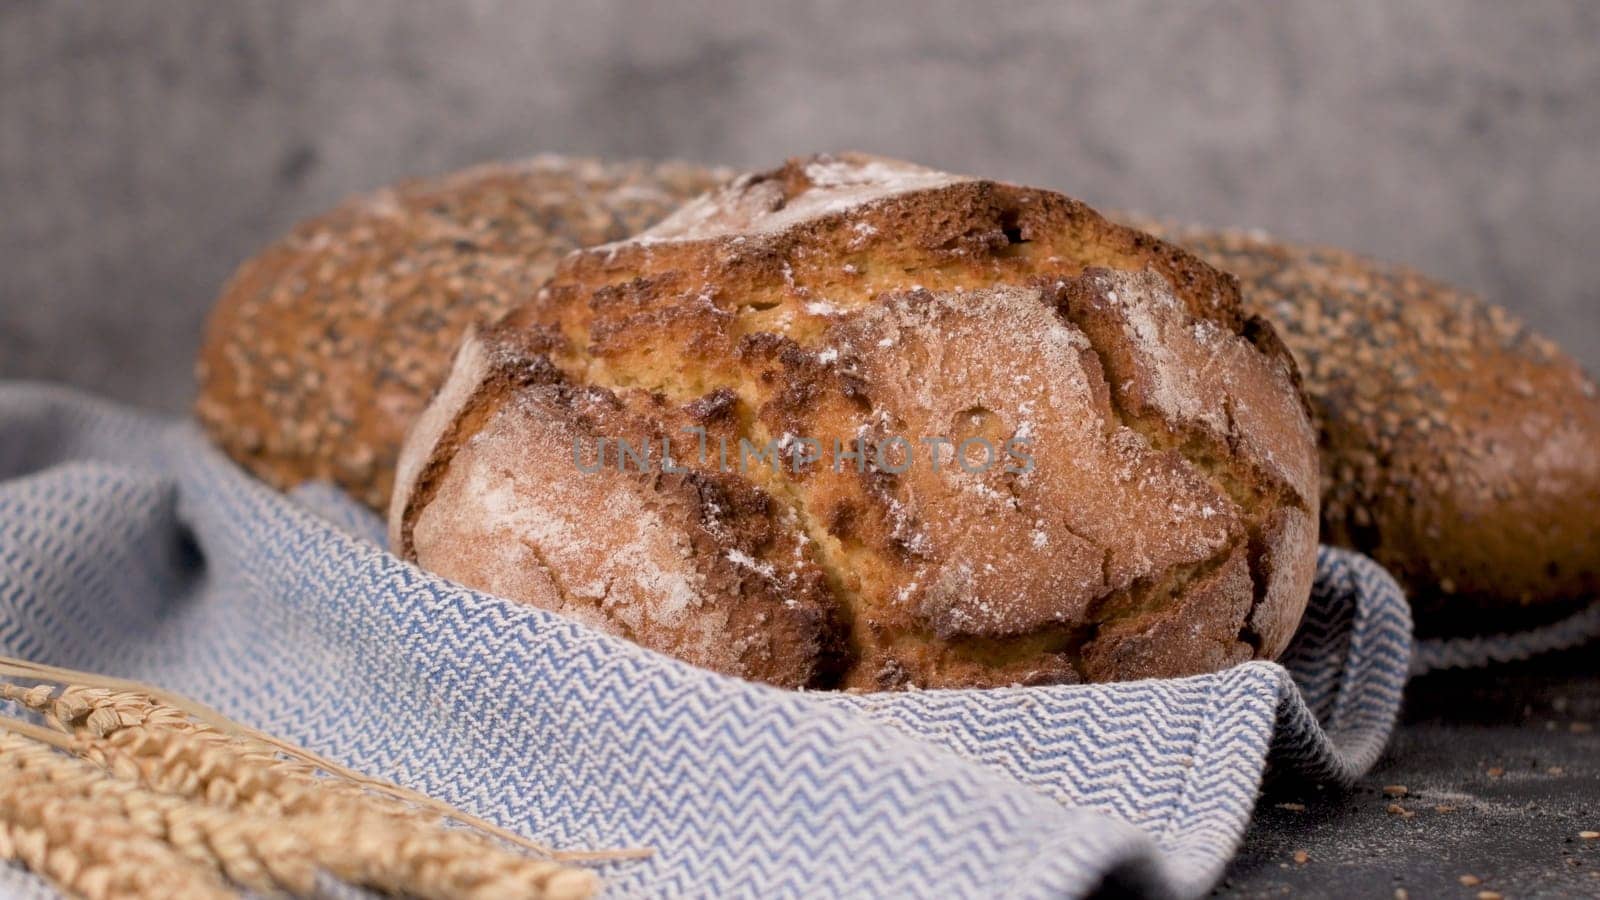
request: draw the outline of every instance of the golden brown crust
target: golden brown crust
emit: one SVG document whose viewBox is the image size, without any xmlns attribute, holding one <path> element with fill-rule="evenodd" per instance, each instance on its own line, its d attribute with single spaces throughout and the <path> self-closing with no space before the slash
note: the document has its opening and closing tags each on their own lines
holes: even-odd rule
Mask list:
<svg viewBox="0 0 1600 900">
<path fill-rule="evenodd" d="M 677 481 L 608 469 L 582 478 L 614 477 L 603 503 L 562 491 L 576 478 L 572 449 L 540 436 L 572 415 L 540 400 L 547 385 L 516 386 L 492 373 L 554 367 L 562 382 L 636 418 L 585 417 L 583 437 L 667 439 L 690 480 L 716 480 L 754 512 L 734 529 L 721 502 L 655 524 L 661 541 L 712 540 L 681 564 L 729 559 L 791 592 L 726 596 L 696 589 L 691 615 L 640 630 L 611 612 L 596 623 L 707 667 L 778 683 L 865 689 L 1184 675 L 1282 651 L 1309 594 L 1316 510 L 1314 439 L 1288 356 L 1242 315 L 1234 282 L 1182 251 L 1119 225 L 1058 194 L 948 175 L 892 161 L 850 155 L 803 160 L 738 182 L 691 204 L 637 239 L 577 253 L 562 262 L 549 286 L 465 349 L 429 419 L 408 438 L 390 524 L 393 547 L 429 568 L 542 605 L 567 609 L 571 597 L 485 576 L 482 554 L 509 560 L 530 537 L 522 503 L 557 504 L 604 522 L 638 494 L 660 511 Z M 774 615 L 798 607 L 777 644 L 732 657 L 703 643 L 704 625 L 743 605 Z M 708 439 L 773 446 L 778 463 L 727 472 L 683 442 L 684 426 L 704 427 Z M 847 444 L 860 435 L 873 447 L 896 435 L 909 440 L 871 464 L 798 462 L 806 437 Z M 952 446 L 981 436 L 994 448 L 1025 437 L 1035 465 L 962 466 Z M 481 361 L 513 359 L 532 333 L 541 347 L 507 367 Z M 497 514 L 476 498 L 524 497 Z M 658 604 L 661 596 L 640 592 L 631 603 Z"/>
<path fill-rule="evenodd" d="M 671 441 L 678 458 L 693 453 L 676 431 L 690 416 L 641 394 L 620 397 L 606 390 L 572 385 L 538 356 L 524 356 L 525 349 L 503 344 L 485 354 L 493 371 L 462 412 L 472 436 L 455 435 L 449 461 L 430 482 L 427 496 L 407 533 L 407 542 L 426 548 L 448 545 L 450 553 L 426 553 L 426 565 L 439 574 L 502 596 L 523 600 L 666 652 L 692 655 L 711 669 L 796 688 L 832 678 L 842 651 L 842 633 L 822 574 L 794 533 L 776 527 L 774 500 L 741 479 L 705 470 L 678 472 L 615 470 L 584 471 L 577 463 L 599 435 L 630 435 L 639 444 Z"/>
<path fill-rule="evenodd" d="M 309 480 L 331 480 L 376 510 L 388 504 L 395 460 L 404 432 L 443 379 L 452 351 L 469 325 L 491 321 L 514 304 L 532 296 L 562 256 L 579 247 L 620 239 L 650 225 L 687 199 L 725 178 L 728 173 L 680 164 L 602 163 L 593 160 L 540 157 L 522 163 L 481 166 L 437 179 L 411 182 L 358 198 L 305 223 L 243 265 L 226 286 L 210 318 L 198 364 L 198 416 L 214 440 L 250 471 L 281 489 Z"/>
<path fill-rule="evenodd" d="M 1410 270 L 1333 249 L 1284 244 L 1257 234 L 1139 223 L 1164 233 L 1242 280 L 1246 308 L 1271 320 L 1297 358 L 1321 431 L 1323 540 L 1369 553 L 1396 574 L 1414 598 L 1422 629 L 1453 630 L 1467 610 L 1584 600 L 1600 592 L 1600 403 L 1594 382 L 1552 343 L 1534 333 L 1504 310 Z"/>
</svg>

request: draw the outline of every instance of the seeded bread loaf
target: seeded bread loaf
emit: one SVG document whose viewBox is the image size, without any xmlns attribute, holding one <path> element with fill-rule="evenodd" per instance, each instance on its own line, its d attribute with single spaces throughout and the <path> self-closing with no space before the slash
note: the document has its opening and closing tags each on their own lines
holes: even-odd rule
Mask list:
<svg viewBox="0 0 1600 900">
<path fill-rule="evenodd" d="M 208 323 L 198 363 L 198 417 L 212 438 L 236 460 L 263 480 L 284 489 L 308 480 L 329 480 L 379 511 L 389 500 L 394 462 L 405 430 L 443 379 L 451 354 L 470 323 L 487 322 L 536 291 L 566 252 L 636 233 L 730 174 L 682 164 L 612 163 L 546 156 L 515 164 L 481 166 L 437 179 L 411 182 L 352 200 L 308 222 L 242 265 L 223 291 Z"/>
<path fill-rule="evenodd" d="M 1600 592 L 1600 403 L 1595 384 L 1575 362 L 1504 310 L 1413 271 L 1337 250 L 1279 243 L 1257 233 L 1166 227 L 1141 221 L 1242 279 L 1245 308 L 1270 320 L 1296 357 L 1321 430 L 1323 540 L 1371 554 L 1406 585 L 1425 633 L 1508 627 L 1505 608 L 1591 602 Z"/>
<path fill-rule="evenodd" d="M 1280 653 L 1296 627 L 1314 575 L 1317 499 L 1315 440 L 1288 354 L 1266 324 L 1243 313 L 1234 281 L 1181 250 L 1109 221 L 1064 195 L 944 174 L 894 161 L 852 155 L 801 160 L 736 182 L 688 205 L 638 238 L 569 255 L 539 295 L 464 341 L 446 383 L 406 440 L 390 512 L 391 549 L 448 578 L 554 610 L 717 671 L 787 686 L 875 689 L 1121 679 L 1191 674 Z"/>
</svg>

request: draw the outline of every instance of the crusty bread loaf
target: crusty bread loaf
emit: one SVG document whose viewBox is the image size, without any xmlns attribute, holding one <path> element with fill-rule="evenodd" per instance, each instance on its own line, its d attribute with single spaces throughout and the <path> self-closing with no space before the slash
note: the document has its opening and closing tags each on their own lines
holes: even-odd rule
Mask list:
<svg viewBox="0 0 1600 900">
<path fill-rule="evenodd" d="M 481 166 L 438 179 L 410 182 L 353 200 L 305 223 L 243 265 L 224 289 L 209 321 L 198 363 L 198 417 L 214 440 L 251 472 L 282 489 L 309 480 L 330 480 L 380 511 L 388 503 L 394 463 L 404 433 L 443 378 L 454 348 L 471 322 L 487 322 L 536 291 L 566 252 L 636 233 L 730 174 L 682 164 L 616 163 L 541 156 L 522 163 Z"/>
<path fill-rule="evenodd" d="M 558 611 L 721 672 L 783 685 L 871 689 L 1118 679 L 1191 674 L 1281 652 L 1297 624 L 1313 579 L 1317 501 L 1315 441 L 1289 356 L 1265 324 L 1242 313 L 1234 281 L 1181 250 L 1114 223 L 1060 194 L 953 176 L 889 160 L 852 155 L 804 160 L 740 180 L 687 206 L 639 238 L 570 255 L 538 296 L 463 343 L 447 382 L 406 440 L 391 509 L 391 548 L 450 579 Z M 653 449 L 644 459 L 595 452 L 602 439 Z M 747 448 L 772 448 L 749 467 L 722 460 Z M 998 464 L 983 447 L 1026 450 Z"/>
<path fill-rule="evenodd" d="M 1503 612 L 1487 622 L 1472 615 L 1474 609 L 1590 601 L 1600 593 L 1600 402 L 1595 385 L 1570 358 L 1504 310 L 1403 267 L 1385 264 L 1339 250 L 1279 243 L 1258 233 L 1168 227 L 1142 221 L 1241 279 L 1246 308 L 1272 321 L 1298 361 L 1320 427 L 1322 466 L 1322 533 L 1324 542 L 1355 548 L 1375 557 L 1407 586 L 1424 632 L 1507 626 Z"/>
</svg>

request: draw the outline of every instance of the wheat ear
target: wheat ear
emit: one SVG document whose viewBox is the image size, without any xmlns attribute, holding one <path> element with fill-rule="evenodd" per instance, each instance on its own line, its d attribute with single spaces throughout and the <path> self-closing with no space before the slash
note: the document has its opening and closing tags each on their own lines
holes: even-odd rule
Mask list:
<svg viewBox="0 0 1600 900">
<path fill-rule="evenodd" d="M 288 865 L 285 858 L 297 855 L 343 880 L 422 897 L 490 897 L 511 895 L 574 898 L 592 895 L 600 885 L 594 873 L 509 853 L 477 833 L 442 827 L 431 813 L 339 778 L 320 777 L 317 766 L 297 758 L 281 759 L 277 745 L 224 733 L 139 690 L 71 685 L 61 689 L 0 684 L 0 696 L 42 714 L 55 731 L 0 718 L 0 726 L 81 757 L 62 761 L 93 768 L 118 788 L 93 788 L 119 804 L 124 815 L 138 814 L 147 834 L 170 841 L 195 861 L 214 865 L 236 881 L 257 890 L 268 884 L 302 894 L 315 873 Z M 84 794 L 95 784 L 81 775 L 75 789 Z M 38 751 L 26 756 L 39 772 L 45 763 Z"/>
<path fill-rule="evenodd" d="M 116 777 L 95 765 L 57 751 L 70 742 L 31 730 L 26 723 L 9 720 L 0 723 L 0 767 L 7 777 L 23 777 L 36 786 L 48 786 L 56 797 L 81 799 L 97 804 L 104 819 L 125 821 L 149 837 L 167 843 L 187 860 L 213 870 L 248 889 L 263 892 L 282 890 L 305 896 L 314 890 L 316 872 L 310 847 L 300 834 L 272 826 L 272 822 L 153 791 L 135 783 Z"/>
<path fill-rule="evenodd" d="M 364 788 L 461 823 L 540 855 L 563 861 L 613 861 L 646 858 L 653 853 L 648 847 L 593 851 L 559 851 L 537 843 L 514 832 L 409 789 L 361 774 L 288 742 L 233 721 L 197 701 L 143 683 L 36 663 L 0 655 L 0 675 L 71 685 L 58 699 L 66 704 L 52 717 L 64 724 L 73 722 L 72 730 L 108 731 L 118 727 L 150 721 L 175 728 L 201 732 L 209 729 L 237 739 L 254 751 L 271 757 L 281 753 L 316 771 L 321 770 Z M 6 699 L 22 699 L 7 692 Z M 38 710 L 52 716 L 52 710 Z"/>
<path fill-rule="evenodd" d="M 68 892 L 95 900 L 104 898 L 180 896 L 204 898 L 233 896 L 215 872 L 188 859 L 175 846 L 150 836 L 146 829 L 119 813 L 114 804 L 102 797 L 82 795 L 26 770 L 8 753 L 7 763 L 0 766 L 0 857 L 20 862 Z"/>
</svg>

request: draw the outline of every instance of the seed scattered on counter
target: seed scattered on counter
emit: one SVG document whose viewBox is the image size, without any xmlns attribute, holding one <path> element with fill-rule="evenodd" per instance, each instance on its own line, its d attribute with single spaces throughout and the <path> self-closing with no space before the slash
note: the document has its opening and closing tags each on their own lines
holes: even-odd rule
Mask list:
<svg viewBox="0 0 1600 900">
<path fill-rule="evenodd" d="M 1305 865 L 1310 859 L 1308 851 L 1302 850 L 1296 850 L 1293 855 L 1293 860 L 1298 865 Z"/>
<path fill-rule="evenodd" d="M 1488 890 L 1478 892 L 1477 896 L 1477 900 L 1503 900 L 1502 895 L 1496 891 Z"/>
<path fill-rule="evenodd" d="M 1565 774 L 1564 768 L 1560 766 L 1551 766 L 1546 770 L 1549 775 L 1559 777 Z"/>
<path fill-rule="evenodd" d="M 1415 813 L 1409 810 L 1397 803 L 1392 803 L 1387 806 L 1387 811 L 1391 814 L 1407 819 L 1414 817 Z"/>
<path fill-rule="evenodd" d="M 1505 770 L 1500 767 L 1492 767 L 1487 770 L 1486 774 L 1491 778 L 1499 778 L 1505 774 Z"/>
<path fill-rule="evenodd" d="M 1284 802 L 1276 804 L 1277 808 L 1293 812 L 1303 812 L 1307 809 L 1305 805 L 1297 802 Z"/>
<path fill-rule="evenodd" d="M 1585 830 L 1579 833 L 1579 838 L 1587 841 L 1600 840 L 1600 831 Z"/>
<path fill-rule="evenodd" d="M 1435 812 L 1443 814 L 1452 813 L 1458 811 L 1458 806 L 1447 804 L 1441 804 L 1434 807 Z"/>
<path fill-rule="evenodd" d="M 1407 786 L 1395 784 L 1386 786 L 1382 789 L 1384 794 L 1391 797 L 1400 798 L 1407 796 L 1409 792 Z"/>
<path fill-rule="evenodd" d="M 1458 877 L 1459 883 L 1466 887 L 1473 887 L 1481 884 L 1481 879 L 1477 876 L 1470 874 L 1464 874 Z"/>
<path fill-rule="evenodd" d="M 1587 734 L 1593 732 L 1593 725 L 1586 722 L 1574 722 L 1569 725 L 1570 732 L 1574 734 Z"/>
<path fill-rule="evenodd" d="M 1397 888 L 1394 892 L 1394 900 L 1409 900 L 1409 893 L 1403 888 Z"/>
</svg>

